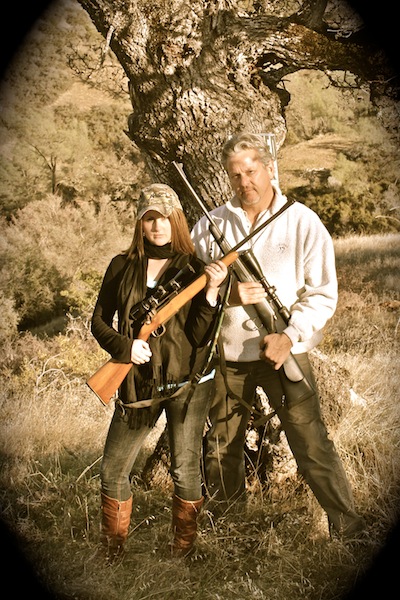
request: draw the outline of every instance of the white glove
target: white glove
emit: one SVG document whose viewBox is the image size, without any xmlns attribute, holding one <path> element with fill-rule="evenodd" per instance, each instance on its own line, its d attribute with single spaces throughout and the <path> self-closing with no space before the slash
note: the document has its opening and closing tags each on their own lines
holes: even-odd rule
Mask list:
<svg viewBox="0 0 400 600">
<path fill-rule="evenodd" d="M 132 363 L 139 365 L 150 361 L 152 354 L 149 344 L 145 340 L 135 339 L 133 342 L 131 350 L 131 359 Z"/>
</svg>

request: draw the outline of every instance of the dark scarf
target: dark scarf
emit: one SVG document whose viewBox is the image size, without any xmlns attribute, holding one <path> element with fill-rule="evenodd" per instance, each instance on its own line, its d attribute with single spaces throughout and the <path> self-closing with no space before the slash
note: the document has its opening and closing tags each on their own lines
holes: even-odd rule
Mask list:
<svg viewBox="0 0 400 600">
<path fill-rule="evenodd" d="M 172 244 L 168 243 L 162 246 L 156 246 L 152 244 L 145 238 L 144 241 L 144 248 L 145 254 L 147 258 L 153 258 L 160 259 L 169 258 L 173 258 L 175 254 L 172 250 Z"/>
<path fill-rule="evenodd" d="M 179 383 L 180 370 L 182 359 L 182 345 L 181 340 L 183 325 L 180 321 L 179 313 L 168 321 L 166 332 L 160 337 L 150 336 L 148 340 L 152 353 L 151 362 L 144 365 L 134 365 L 121 387 L 121 398 L 124 404 L 130 404 L 140 400 L 152 398 L 168 397 L 176 391 Z M 119 302 L 120 333 L 132 339 L 137 335 L 130 314 L 131 308 L 146 297 L 148 291 L 146 285 L 148 258 L 170 258 L 171 262 L 160 279 L 159 284 L 169 281 L 190 260 L 190 256 L 172 253 L 170 244 L 160 247 L 145 243 L 145 256 L 128 261 L 121 283 L 118 296 Z M 142 422 L 152 426 L 160 411 L 158 403 L 154 408 L 150 407 L 130 410 L 130 421 L 131 427 L 138 427 Z"/>
</svg>

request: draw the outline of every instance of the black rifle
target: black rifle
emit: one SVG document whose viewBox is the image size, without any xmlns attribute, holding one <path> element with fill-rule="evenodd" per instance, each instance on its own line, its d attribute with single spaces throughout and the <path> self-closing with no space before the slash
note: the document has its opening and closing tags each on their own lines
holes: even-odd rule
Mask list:
<svg viewBox="0 0 400 600">
<path fill-rule="evenodd" d="M 288 309 L 282 305 L 276 293 L 276 288 L 268 283 L 253 252 L 249 249 L 241 253 L 234 266 L 232 267 L 236 277 L 240 282 L 255 281 L 261 283 L 268 296 L 265 300 L 253 305 L 261 322 L 269 333 L 281 331 L 289 324 L 290 314 Z M 279 370 L 285 397 L 291 402 L 304 400 L 312 396 L 316 392 L 306 377 L 292 353 L 291 352 Z M 173 164 L 190 193 L 202 210 L 209 222 L 209 229 L 223 253 L 229 252 L 230 247 L 221 231 L 188 180 L 181 165 L 173 161 Z M 290 200 L 269 219 L 252 232 L 252 236 L 259 231 L 277 217 L 294 202 Z"/>
</svg>

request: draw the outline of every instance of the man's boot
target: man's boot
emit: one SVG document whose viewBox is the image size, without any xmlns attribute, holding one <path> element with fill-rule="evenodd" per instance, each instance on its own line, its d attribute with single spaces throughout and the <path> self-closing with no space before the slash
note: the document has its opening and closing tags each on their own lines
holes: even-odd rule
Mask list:
<svg viewBox="0 0 400 600">
<path fill-rule="evenodd" d="M 197 534 L 197 519 L 204 501 L 203 497 L 196 501 L 186 501 L 175 495 L 174 494 L 172 505 L 172 528 L 174 537 L 171 546 L 171 553 L 173 557 L 184 557 L 189 555 L 192 550 Z"/>
<path fill-rule="evenodd" d="M 107 552 L 107 560 L 112 563 L 116 558 L 122 554 L 125 541 L 126 541 L 128 534 L 132 509 L 132 495 L 127 501 L 120 501 L 109 497 L 102 492 L 101 497 L 102 522 L 101 527 L 101 541 Z"/>
<path fill-rule="evenodd" d="M 332 514 L 332 510 L 328 516 L 329 530 L 331 539 L 338 538 L 344 540 L 354 540 L 363 538 L 367 536 L 367 532 L 366 521 L 352 510 L 347 514 L 336 512 Z"/>
</svg>

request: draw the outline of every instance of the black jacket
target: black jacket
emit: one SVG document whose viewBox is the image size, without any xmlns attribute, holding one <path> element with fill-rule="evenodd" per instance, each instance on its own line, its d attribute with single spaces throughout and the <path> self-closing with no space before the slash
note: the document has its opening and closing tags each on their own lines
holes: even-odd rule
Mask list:
<svg viewBox="0 0 400 600">
<path fill-rule="evenodd" d="M 148 342 L 152 350 L 155 344 L 160 344 L 163 354 L 169 358 L 173 357 L 179 372 L 179 382 L 186 381 L 202 367 L 207 350 L 206 346 L 212 335 L 214 320 L 218 308 L 209 306 L 203 289 L 190 301 L 181 308 L 166 324 L 167 334 L 159 338 L 149 337 Z M 92 333 L 100 345 L 104 349 L 115 359 L 120 362 L 129 363 L 134 336 L 133 332 L 126 336 L 121 333 L 121 316 L 118 310 L 118 295 L 123 275 L 128 261 L 126 255 L 119 255 L 113 258 L 106 271 L 101 287 L 92 318 Z M 204 262 L 192 256 L 179 255 L 164 272 L 157 284 L 164 285 L 175 276 L 180 269 L 190 261 L 197 275 L 203 274 Z M 122 402 L 132 402 L 142 397 L 135 383 L 135 373 L 138 380 L 138 373 L 143 372 L 150 367 L 146 365 L 131 370 L 118 392 Z M 113 321 L 117 312 L 118 324 Z M 148 295 L 153 294 L 155 290 L 148 290 Z M 167 335 L 173 331 L 173 336 Z"/>
</svg>

